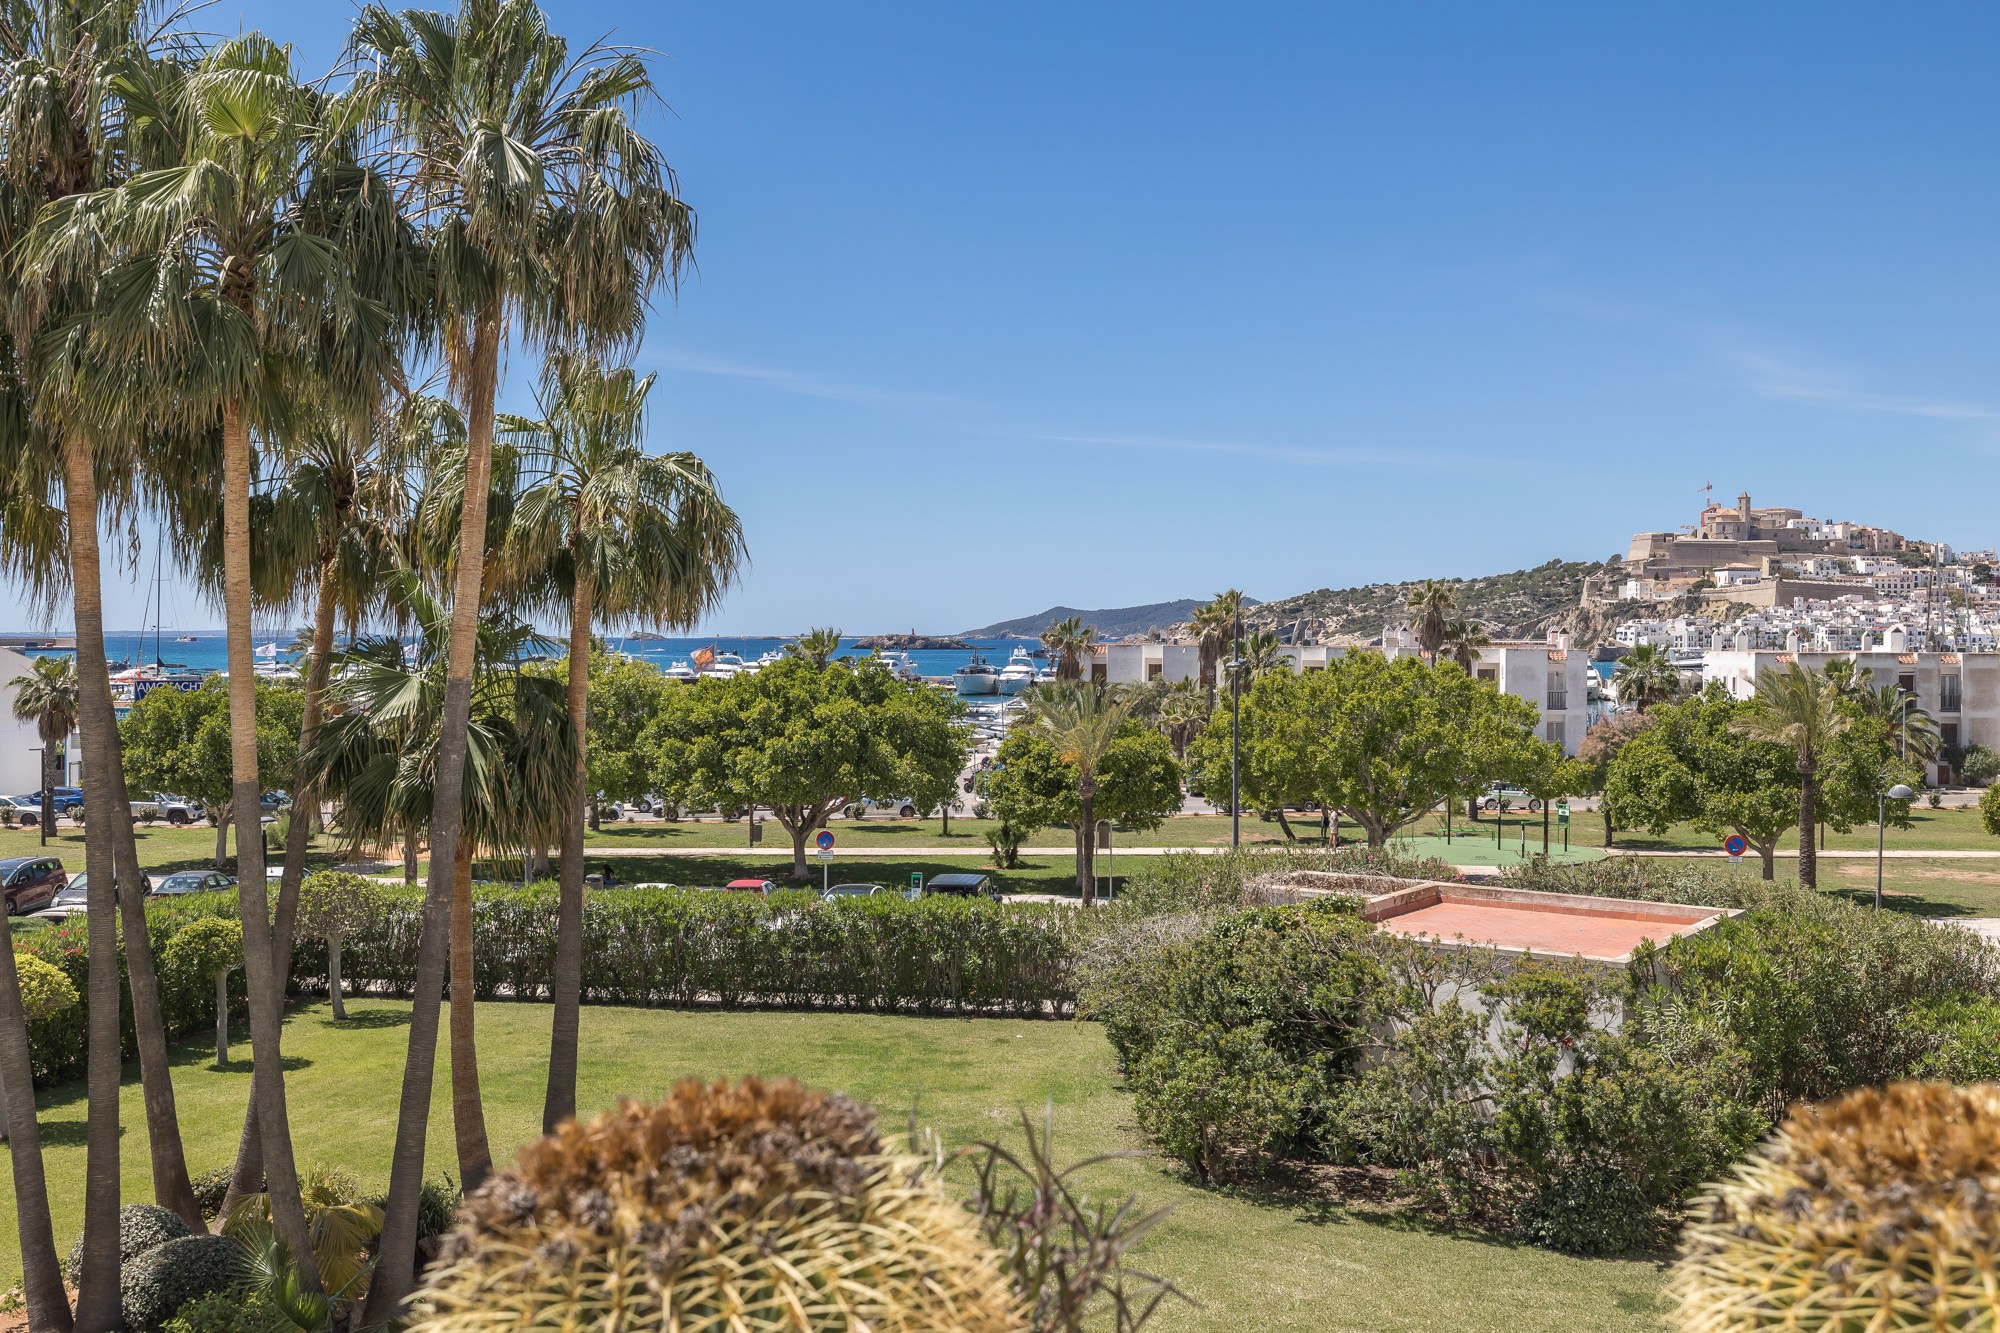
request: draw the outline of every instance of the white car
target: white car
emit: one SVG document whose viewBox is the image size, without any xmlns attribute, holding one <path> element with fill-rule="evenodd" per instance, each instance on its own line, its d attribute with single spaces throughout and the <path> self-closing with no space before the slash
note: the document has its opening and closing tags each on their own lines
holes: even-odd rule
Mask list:
<svg viewBox="0 0 2000 1333">
<path fill-rule="evenodd" d="M 38 802 L 16 797 L 0 797 L 0 826 L 32 827 L 40 821 L 40 807 Z"/>
<path fill-rule="evenodd" d="M 866 797 L 849 803 L 842 811 L 846 818 L 860 820 L 871 814 L 887 814 L 906 819 L 918 817 L 919 812 L 910 797 L 880 799 Z"/>
<path fill-rule="evenodd" d="M 1532 797 L 1526 792 L 1518 788 L 1507 786 L 1495 786 L 1484 793 L 1480 800 L 1480 807 L 1485 810 L 1497 810 L 1502 800 L 1512 809 L 1525 809 L 1532 813 L 1540 813 L 1545 805 L 1541 798 Z"/>
</svg>

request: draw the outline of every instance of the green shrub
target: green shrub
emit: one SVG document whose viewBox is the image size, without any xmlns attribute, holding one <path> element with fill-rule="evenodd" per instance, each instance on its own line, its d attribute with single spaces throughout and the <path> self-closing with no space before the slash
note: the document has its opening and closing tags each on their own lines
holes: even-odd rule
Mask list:
<svg viewBox="0 0 2000 1333">
<path fill-rule="evenodd" d="M 1988 787 L 2000 776 L 2000 752 L 1982 744 L 1974 744 L 1966 748 L 1957 766 L 1960 780 L 1969 786 Z"/>
<path fill-rule="evenodd" d="M 279 1325 L 276 1313 L 254 1292 L 230 1290 L 207 1294 L 184 1303 L 162 1327 L 161 1333 L 269 1333 Z"/>
<path fill-rule="evenodd" d="M 138 1256 L 171 1240 L 189 1235 L 191 1230 L 176 1214 L 150 1204 L 137 1203 L 124 1206 L 118 1213 L 120 1265 L 128 1264 Z M 66 1275 L 73 1284 L 81 1271 L 83 1242 L 80 1236 L 69 1253 L 65 1267 Z"/>
<path fill-rule="evenodd" d="M 210 1294 L 229 1291 L 243 1280 L 246 1254 L 238 1243 L 218 1234 L 185 1235 L 150 1249 L 122 1268 L 121 1297 L 126 1324 L 138 1333 L 152 1333 L 189 1302 Z"/>
<path fill-rule="evenodd" d="M 197 1204 L 204 1216 L 211 1219 L 219 1214 L 233 1176 L 233 1167 L 225 1166 L 201 1172 L 192 1177 L 191 1183 Z"/>
<path fill-rule="evenodd" d="M 1149 1047 L 1128 1074 L 1138 1123 L 1166 1155 L 1183 1163 L 1205 1180 L 1217 1180 L 1241 1172 L 1256 1174 L 1266 1169 L 1298 1132 L 1301 1115 L 1315 1082 L 1311 1073 L 1294 1069 L 1273 1047 L 1269 1023 L 1237 1027 L 1179 1025 Z"/>
<path fill-rule="evenodd" d="M 2000 836 L 2000 785 L 1989 785 L 1982 794 L 1979 806 L 1982 828 L 1991 835 Z"/>
<path fill-rule="evenodd" d="M 1961 1085 L 1983 1082 L 2000 1082 L 2000 1002 L 1960 999 L 1939 1004 L 1923 1014 L 1920 1022 L 1929 1032 L 1929 1048 L 1916 1062 L 1911 1072 L 1915 1078 L 1940 1080 Z"/>
</svg>

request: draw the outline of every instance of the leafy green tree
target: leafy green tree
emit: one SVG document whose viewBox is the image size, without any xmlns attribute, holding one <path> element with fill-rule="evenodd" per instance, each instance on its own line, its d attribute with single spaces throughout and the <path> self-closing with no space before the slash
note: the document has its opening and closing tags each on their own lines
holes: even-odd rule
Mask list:
<svg viewBox="0 0 2000 1333">
<path fill-rule="evenodd" d="M 1275 812 L 1287 839 L 1297 840 L 1284 810 L 1319 800 L 1318 769 L 1309 750 L 1314 738 L 1309 728 L 1298 725 L 1305 678 L 1284 670 L 1261 680 L 1242 697 L 1237 726 L 1242 742 L 1236 777 L 1244 807 Z M 1204 791 L 1216 799 L 1231 789 L 1232 733 L 1230 705 L 1221 705 L 1187 751 L 1187 768 L 1199 777 Z"/>
<path fill-rule="evenodd" d="M 11 710 L 17 720 L 34 722 L 41 742 L 41 818 L 44 834 L 54 831 L 53 787 L 59 784 L 68 739 L 77 722 L 78 706 L 76 665 L 73 658 L 44 656 L 33 659 L 31 672 L 14 678 L 9 684 L 16 692 Z"/>
<path fill-rule="evenodd" d="M 1578 759 L 1590 767 L 1591 775 L 1587 790 L 1602 797 L 1606 789 L 1611 764 L 1623 746 L 1650 726 L 1650 718 L 1643 711 L 1609 713 L 1587 731 L 1579 747 Z M 1612 847 L 1614 832 L 1612 803 L 1607 799 L 1599 799 L 1599 810 L 1604 824 L 1603 847 Z"/>
<path fill-rule="evenodd" d="M 1773 879 L 1776 842 L 1796 823 L 1800 809 L 1796 756 L 1782 744 L 1741 734 L 1733 725 L 1753 707 L 1748 701 L 1732 699 L 1716 685 L 1701 694 L 1652 709 L 1652 725 L 1626 742 L 1610 762 L 1604 795 L 1619 826 L 1663 833 L 1670 825 L 1685 821 L 1715 835 L 1740 834 L 1760 858 L 1763 878 Z"/>
<path fill-rule="evenodd" d="M 226 864 L 227 835 L 234 817 L 231 800 L 233 776 L 231 715 L 226 687 L 220 676 L 210 676 L 196 691 L 156 688 L 137 701 L 119 725 L 126 781 L 134 789 L 166 791 L 194 798 L 206 806 L 217 827 L 215 863 L 219 869 Z M 257 688 L 257 779 L 261 790 L 291 782 L 295 774 L 305 699 L 300 689 L 261 681 Z"/>
<path fill-rule="evenodd" d="M 1266 800 L 1287 797 L 1323 801 L 1360 825 L 1370 846 L 1378 846 L 1450 797 L 1474 795 L 1496 780 L 1514 780 L 1545 760 L 1551 748 L 1530 734 L 1538 714 L 1524 701 L 1498 692 L 1490 683 L 1474 680 L 1451 662 L 1432 667 L 1415 658 L 1357 652 L 1333 660 L 1326 670 L 1295 677 L 1287 671 L 1264 677 L 1245 701 L 1246 715 L 1255 721 L 1245 732 L 1243 769 Z M 1227 748 L 1227 717 L 1219 711 L 1204 740 Z"/>
<path fill-rule="evenodd" d="M 765 806 L 793 839 L 792 879 L 809 879 L 805 841 L 835 811 L 856 798 L 902 796 L 916 765 L 935 777 L 958 774 L 962 754 L 951 723 L 953 704 L 921 684 L 898 681 L 877 666 L 836 662 L 822 668 L 795 656 L 725 680 L 705 680 L 669 691 L 648 732 L 655 789 L 667 800 L 686 807 L 746 810 Z"/>
<path fill-rule="evenodd" d="M 1979 806 L 1981 823 L 1985 831 L 1992 836 L 2000 837 L 2000 783 L 1988 787 L 1982 794 Z"/>
<path fill-rule="evenodd" d="M 1853 714 L 1843 708 L 1840 687 L 1824 674 L 1792 662 L 1783 668 L 1759 675 L 1750 709 L 1732 719 L 1731 725 L 1747 738 L 1780 743 L 1793 752 L 1798 774 L 1799 881 L 1807 888 L 1817 888 L 1815 834 L 1818 762 L 1834 737 L 1850 728 Z"/>
<path fill-rule="evenodd" d="M 216 1064 L 225 1067 L 229 1060 L 227 977 L 243 963 L 243 934 L 240 922 L 229 918 L 211 915 L 198 918 L 175 932 L 163 949 L 163 958 L 177 969 L 212 976 L 216 991 Z"/>
<path fill-rule="evenodd" d="M 991 768 L 980 774 L 979 791 L 991 813 L 1018 840 L 1044 827 L 1067 827 L 1076 846 L 1079 890 L 1086 902 L 1094 898 L 1094 826 L 1099 819 L 1135 829 L 1152 829 L 1182 807 L 1181 771 L 1165 738 L 1136 721 L 1125 718 L 1112 727 L 1108 741 L 1095 756 L 1087 804 L 1081 765 L 1066 756 L 1060 739 L 1070 728 L 1017 727 L 1003 742 Z"/>
</svg>

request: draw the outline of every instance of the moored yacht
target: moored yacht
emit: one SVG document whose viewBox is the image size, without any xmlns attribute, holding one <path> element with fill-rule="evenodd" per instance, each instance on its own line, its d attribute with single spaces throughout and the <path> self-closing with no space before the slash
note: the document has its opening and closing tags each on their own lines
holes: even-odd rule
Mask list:
<svg viewBox="0 0 2000 1333">
<path fill-rule="evenodd" d="M 1037 672 L 1034 660 L 1024 647 L 1017 646 L 1005 667 L 1000 670 L 997 679 L 997 692 L 1004 695 L 1014 695 L 1022 693 L 1036 682 Z"/>
<path fill-rule="evenodd" d="M 998 692 L 999 671 L 975 651 L 970 661 L 953 673 L 957 693 L 968 695 L 990 695 Z"/>
<path fill-rule="evenodd" d="M 699 679 L 699 675 L 685 660 L 677 661 L 662 669 L 662 675 L 669 679 L 685 683 L 693 683 Z"/>
</svg>

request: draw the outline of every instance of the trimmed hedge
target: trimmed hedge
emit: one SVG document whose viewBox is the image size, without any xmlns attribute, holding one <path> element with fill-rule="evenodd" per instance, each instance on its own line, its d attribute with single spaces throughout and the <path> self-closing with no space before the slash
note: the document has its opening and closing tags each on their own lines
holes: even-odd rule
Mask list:
<svg viewBox="0 0 2000 1333">
<path fill-rule="evenodd" d="M 40 958 L 62 971 L 74 986 L 80 1002 L 28 1024 L 36 1085 L 49 1086 L 83 1077 L 88 1033 L 88 944 L 85 917 L 77 914 L 15 944 L 17 954 Z M 147 917 L 158 977 L 163 1017 L 170 1039 L 214 1025 L 215 987 L 213 976 L 193 967 L 177 966 L 167 943 L 190 922 L 210 916 L 236 917 L 237 903 L 234 893 L 217 892 L 148 902 Z M 137 1050 L 121 932 L 119 976 L 123 1054 L 127 1061 L 136 1058 Z M 230 977 L 229 989 L 232 1017 L 247 1017 L 247 988 L 241 970 Z"/>
<path fill-rule="evenodd" d="M 584 909 L 584 1002 L 677 1008 L 700 1005 L 848 1009 L 925 1014 L 1070 1015 L 1075 1007 L 1074 960 L 1079 913 L 1072 907 L 936 897 L 910 902 L 893 893 L 827 903 L 808 892 L 784 892 L 768 897 L 694 890 L 613 889 L 592 891 Z M 544 999 L 551 993 L 558 901 L 553 885 L 481 889 L 474 902 L 474 972 L 478 998 Z M 408 995 L 413 987 L 421 929 L 422 894 L 416 890 L 380 885 L 365 889 L 366 902 L 350 915 L 342 946 L 343 982 L 373 994 Z M 294 946 L 294 989 L 322 994 L 327 986 L 325 940 L 300 937 Z"/>
</svg>

